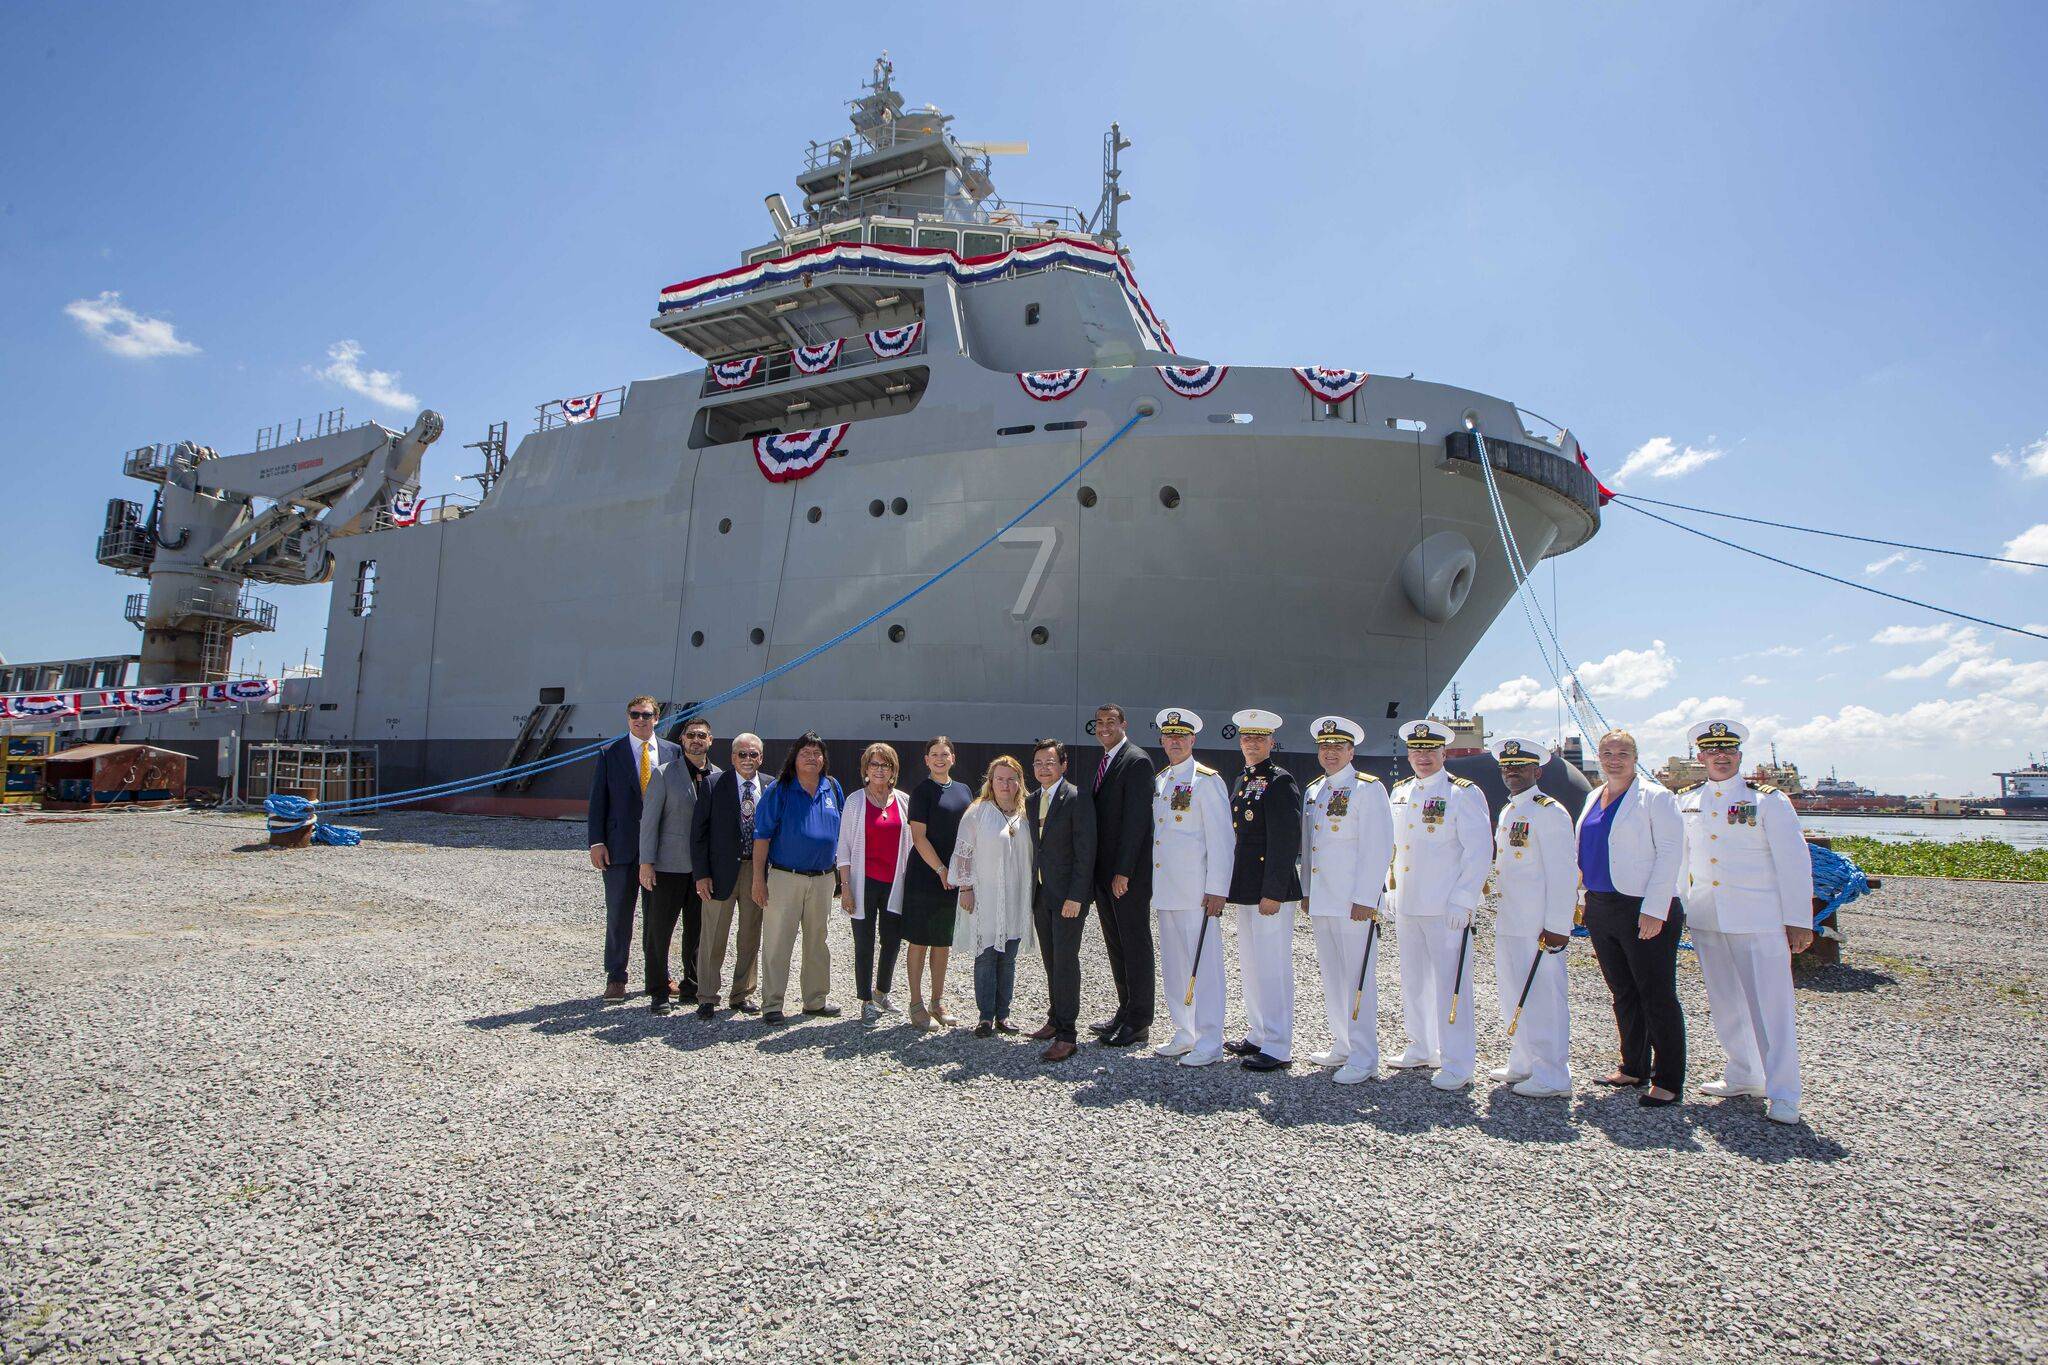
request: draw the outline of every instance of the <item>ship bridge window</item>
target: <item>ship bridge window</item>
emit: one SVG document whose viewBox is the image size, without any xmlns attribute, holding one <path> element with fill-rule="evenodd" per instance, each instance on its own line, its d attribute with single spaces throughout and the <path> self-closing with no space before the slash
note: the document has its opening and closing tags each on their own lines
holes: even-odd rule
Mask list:
<svg viewBox="0 0 2048 1365">
<path fill-rule="evenodd" d="M 876 223 L 870 225 L 869 241 L 876 244 L 899 246 L 910 246 L 914 242 L 910 227 L 891 224 Z"/>
<path fill-rule="evenodd" d="M 964 254 L 970 257 L 974 256 L 995 254 L 1003 251 L 1003 239 L 1002 234 L 970 231 L 963 234 Z"/>
<path fill-rule="evenodd" d="M 828 242 L 859 242 L 861 235 L 859 224 L 854 224 L 834 230 L 827 237 Z"/>
<path fill-rule="evenodd" d="M 1019 234 L 1014 234 L 1011 239 L 1011 248 L 1019 250 L 1042 244 L 1046 239 L 1042 237 Z"/>
<path fill-rule="evenodd" d="M 953 230 L 921 229 L 917 232 L 916 245 L 925 248 L 937 248 L 957 252 L 959 248 L 959 233 Z"/>
</svg>

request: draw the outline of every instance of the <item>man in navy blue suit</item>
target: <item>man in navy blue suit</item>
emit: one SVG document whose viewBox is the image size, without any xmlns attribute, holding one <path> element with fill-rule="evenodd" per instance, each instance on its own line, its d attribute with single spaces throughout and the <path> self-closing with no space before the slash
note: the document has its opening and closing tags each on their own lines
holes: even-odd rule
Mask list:
<svg viewBox="0 0 2048 1365">
<path fill-rule="evenodd" d="M 598 754 L 588 806 L 588 834 L 590 863 L 603 875 L 606 905 L 604 964 L 607 979 L 603 998 L 608 1001 L 624 999 L 630 945 L 633 939 L 635 908 L 644 895 L 638 879 L 639 830 L 644 792 L 654 773 L 681 758 L 681 748 L 671 741 L 656 739 L 655 732 L 660 706 L 652 696 L 634 697 L 627 705 L 628 734 L 605 746 Z M 646 892 L 650 910 L 653 895 Z"/>
</svg>

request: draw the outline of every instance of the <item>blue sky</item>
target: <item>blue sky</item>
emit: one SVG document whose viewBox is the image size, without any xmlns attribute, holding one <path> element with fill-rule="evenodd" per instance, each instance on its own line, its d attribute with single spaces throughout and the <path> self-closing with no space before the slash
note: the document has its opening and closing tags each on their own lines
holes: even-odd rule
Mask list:
<svg viewBox="0 0 2048 1365">
<path fill-rule="evenodd" d="M 2036 5 L 1114 6 L 1083 19 L 1012 7 L 889 24 L 919 11 L 785 6 L 770 30 L 742 6 L 359 3 L 327 6 L 5 7 L 0 31 L 0 379 L 16 434 L 0 455 L 8 512 L 0 538 L 0 654 L 26 659 L 134 648 L 119 602 L 136 585 L 92 563 L 92 541 L 127 448 L 181 437 L 246 450 L 259 426 L 336 406 L 398 426 L 429 404 L 450 422 L 426 469 L 428 492 L 454 491 L 489 420 L 529 430 L 537 402 L 695 365 L 646 327 L 661 285 L 728 266 L 766 235 L 761 195 L 789 187 L 803 144 L 842 128 L 842 104 L 885 46 L 908 98 L 955 112 L 963 136 L 1030 140 L 1031 155 L 999 166 L 1009 196 L 1093 204 L 1103 127 L 1127 129 L 1125 228 L 1140 277 L 1185 352 L 1242 364 L 1337 363 L 1493 391 L 1574 428 L 1600 468 L 1636 493 L 1914 541 L 2048 559 L 2048 288 L 2044 11 Z M 1709 704 L 1746 716 L 1810 772 L 1829 766 L 1891 790 L 1989 791 L 1989 772 L 2048 745 L 2048 647 L 1792 576 L 1612 509 L 1600 538 L 1556 566 L 1562 630 L 1603 712 L 1640 730 L 1655 761 Z M 1721 525 L 1714 528 L 1860 580 L 2013 624 L 2048 622 L 2048 576 Z M 1494 723 L 1554 728 L 1542 665 L 1517 611 L 1503 615 L 1460 678 Z M 278 591 L 283 627 L 244 653 L 271 666 L 320 653 L 325 589 Z"/>
</svg>

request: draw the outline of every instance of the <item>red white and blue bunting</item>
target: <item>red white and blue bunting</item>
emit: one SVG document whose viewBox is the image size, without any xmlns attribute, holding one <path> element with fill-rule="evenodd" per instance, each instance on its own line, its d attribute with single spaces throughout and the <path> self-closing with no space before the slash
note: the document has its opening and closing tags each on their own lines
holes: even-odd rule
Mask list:
<svg viewBox="0 0 2048 1365">
<path fill-rule="evenodd" d="M 58 694 L 25 694 L 0 698 L 0 704 L 5 706 L 5 715 L 11 718 L 28 719 L 48 719 L 79 715 L 82 693 L 63 693 Z"/>
<path fill-rule="evenodd" d="M 1214 392 L 1228 372 L 1228 366 L 1207 364 L 1194 366 L 1156 366 L 1162 379 L 1170 390 L 1180 396 L 1190 399 L 1200 398 Z"/>
<path fill-rule="evenodd" d="M 1054 238 L 1042 243 L 994 255 L 966 257 L 945 249 L 854 243 L 829 243 L 781 257 L 674 284 L 661 293 L 657 310 L 664 314 L 779 285 L 825 271 L 845 268 L 886 270 L 897 274 L 946 276 L 966 285 L 993 278 L 1013 270 L 1061 266 L 1115 277 L 1141 333 L 1154 349 L 1173 352 L 1170 336 L 1137 285 L 1126 258 L 1109 248 L 1072 238 Z"/>
<path fill-rule="evenodd" d="M 1025 393 L 1037 400 L 1049 402 L 1063 399 L 1079 389 L 1089 374 L 1089 368 L 1082 367 L 1018 373 L 1017 378 Z"/>
<path fill-rule="evenodd" d="M 831 368 L 837 361 L 844 344 L 844 338 L 832 340 L 820 346 L 795 346 L 790 353 L 793 367 L 802 374 L 809 375 L 821 373 Z"/>
<path fill-rule="evenodd" d="M 813 473 L 836 451 L 850 428 L 849 422 L 823 428 L 754 438 L 753 447 L 757 463 L 765 477 L 772 482 L 784 482 L 802 479 Z"/>
<path fill-rule="evenodd" d="M 142 714 L 155 714 L 167 711 L 196 698 L 194 687 L 182 685 L 163 686 L 113 690 L 103 693 L 102 704 L 104 708 L 138 712 Z"/>
<path fill-rule="evenodd" d="M 589 421 L 596 417 L 601 403 L 602 393 L 594 393 L 589 395 L 560 399 L 559 404 L 564 422 L 570 424 L 576 424 Z"/>
<path fill-rule="evenodd" d="M 872 353 L 879 359 L 894 359 L 910 353 L 915 347 L 921 337 L 925 324 L 922 320 L 898 327 L 884 328 L 867 332 L 865 338 Z"/>
<path fill-rule="evenodd" d="M 0 694 L 0 719 L 43 720 L 76 717 L 87 711 L 121 711 L 153 716 L 184 705 L 201 703 L 244 704 L 273 700 L 281 694 L 281 680 L 259 678 L 200 684 L 178 684 L 136 688 L 76 690 L 49 694 Z"/>
<path fill-rule="evenodd" d="M 203 700 L 211 702 L 246 703 L 271 699 L 279 693 L 279 683 L 275 679 L 243 679 L 205 685 Z"/>
<path fill-rule="evenodd" d="M 1293 372 L 1302 384 L 1312 395 L 1325 402 L 1336 403 L 1354 394 L 1366 384 L 1368 376 L 1367 372 L 1334 367 L 1313 366 L 1309 367 L 1294 367 Z"/>
<path fill-rule="evenodd" d="M 417 492 L 401 489 L 392 496 L 389 506 L 390 521 L 394 527 L 409 527 L 417 524 L 421 514 L 421 501 Z"/>
<path fill-rule="evenodd" d="M 715 383 L 722 389 L 738 388 L 752 381 L 763 361 L 763 356 L 757 355 L 741 359 L 717 363 L 711 366 L 710 372 Z"/>
</svg>

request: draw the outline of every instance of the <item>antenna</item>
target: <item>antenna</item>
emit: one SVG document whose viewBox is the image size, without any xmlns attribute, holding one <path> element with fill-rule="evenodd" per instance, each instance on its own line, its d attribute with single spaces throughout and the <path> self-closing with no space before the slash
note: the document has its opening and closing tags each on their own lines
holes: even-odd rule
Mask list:
<svg viewBox="0 0 2048 1365">
<path fill-rule="evenodd" d="M 1114 246 L 1119 242 L 1118 209 L 1121 204 L 1130 200 L 1131 196 L 1120 189 L 1119 153 L 1131 147 L 1132 143 L 1121 135 L 1120 124 L 1113 122 L 1110 130 L 1104 136 L 1102 197 L 1088 223 L 1089 231 L 1096 232 L 1096 223 L 1103 223 L 1102 229 L 1097 234 Z"/>
</svg>

